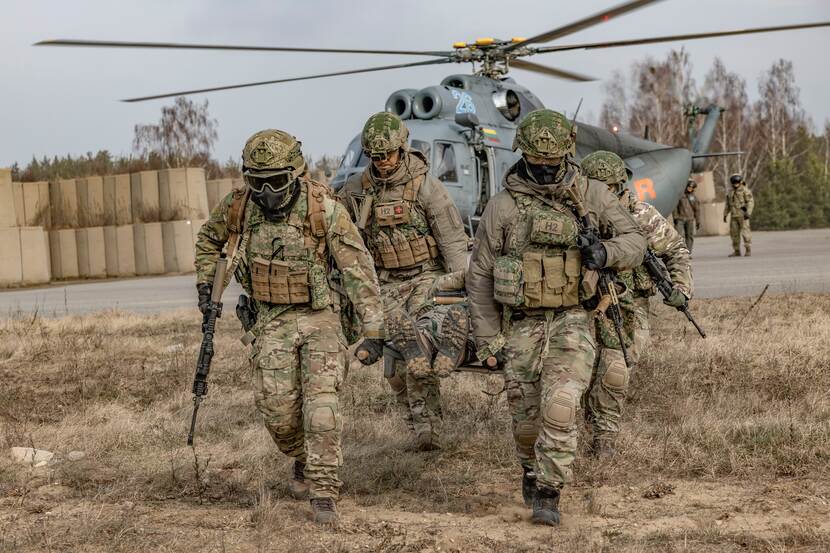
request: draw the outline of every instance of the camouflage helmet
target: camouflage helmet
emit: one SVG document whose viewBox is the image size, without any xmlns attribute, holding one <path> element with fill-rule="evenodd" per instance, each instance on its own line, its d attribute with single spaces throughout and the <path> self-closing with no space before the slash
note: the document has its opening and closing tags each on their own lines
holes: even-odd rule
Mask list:
<svg viewBox="0 0 830 553">
<path fill-rule="evenodd" d="M 370 156 L 384 154 L 403 148 L 407 143 L 409 132 L 402 120 L 395 114 L 387 112 L 379 112 L 369 117 L 364 126 L 361 136 L 361 144 L 364 151 Z"/>
<path fill-rule="evenodd" d="M 697 182 L 694 180 L 690 178 L 689 177 L 686 187 L 689 188 L 696 189 L 697 187 Z"/>
<path fill-rule="evenodd" d="M 513 144 L 514 151 L 520 149 L 524 155 L 553 160 L 564 158 L 566 154 L 574 154 L 576 130 L 563 114 L 547 109 L 540 109 L 530 113 L 518 124 Z"/>
<path fill-rule="evenodd" d="M 739 184 L 743 182 L 743 178 L 741 174 L 737 173 L 730 175 L 730 182 L 733 186 L 737 184 Z"/>
<path fill-rule="evenodd" d="M 592 153 L 587 156 L 582 160 L 581 165 L 585 174 L 590 178 L 601 181 L 618 192 L 622 191 L 624 185 L 630 177 L 630 170 L 626 167 L 625 163 L 617 154 L 607 151 L 598 150 Z"/>
<path fill-rule="evenodd" d="M 266 129 L 256 133 L 249 138 L 244 147 L 242 156 L 243 160 L 243 175 L 258 178 L 266 178 L 289 171 L 294 180 L 305 172 L 306 166 L 301 149 L 301 143 L 293 136 L 283 131 L 274 129 Z"/>
</svg>

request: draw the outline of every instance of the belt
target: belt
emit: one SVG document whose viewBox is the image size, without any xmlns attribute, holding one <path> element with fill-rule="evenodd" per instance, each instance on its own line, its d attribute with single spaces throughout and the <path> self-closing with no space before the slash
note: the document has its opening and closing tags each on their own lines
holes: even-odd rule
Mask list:
<svg viewBox="0 0 830 553">
<path fill-rule="evenodd" d="M 554 308 L 520 309 L 513 308 L 510 319 L 512 321 L 517 321 L 529 318 L 536 318 L 541 319 L 545 318 L 547 314 L 552 312 L 556 314 L 575 309 L 584 309 L 579 304 L 574 306 Z"/>
</svg>

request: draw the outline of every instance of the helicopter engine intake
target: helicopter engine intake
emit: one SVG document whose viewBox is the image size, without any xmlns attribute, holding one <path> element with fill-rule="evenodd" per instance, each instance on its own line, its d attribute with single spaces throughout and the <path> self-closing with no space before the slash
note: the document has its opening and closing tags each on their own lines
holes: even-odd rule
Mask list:
<svg viewBox="0 0 830 553">
<path fill-rule="evenodd" d="M 439 116 L 444 106 L 443 94 L 446 90 L 442 87 L 432 86 L 423 89 L 416 94 L 413 101 L 413 114 L 419 119 L 431 119 Z"/>
<path fill-rule="evenodd" d="M 413 99 L 418 90 L 414 89 L 402 89 L 391 94 L 387 100 L 385 106 L 385 111 L 392 113 L 404 120 L 412 118 L 413 114 Z"/>
</svg>

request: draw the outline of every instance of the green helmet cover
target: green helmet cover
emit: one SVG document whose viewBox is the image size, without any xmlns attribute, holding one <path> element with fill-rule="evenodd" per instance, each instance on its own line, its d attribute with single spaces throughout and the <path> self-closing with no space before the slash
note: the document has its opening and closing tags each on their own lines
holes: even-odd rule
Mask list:
<svg viewBox="0 0 830 553">
<path fill-rule="evenodd" d="M 402 120 L 395 114 L 387 112 L 380 112 L 369 117 L 364 126 L 361 136 L 362 149 L 370 155 L 387 153 L 405 147 L 409 132 Z"/>
<path fill-rule="evenodd" d="M 306 166 L 301 149 L 301 143 L 293 136 L 283 131 L 274 129 L 266 129 L 256 133 L 248 139 L 243 150 L 243 174 L 250 177 L 265 178 L 289 171 L 294 179 L 305 173 Z"/>
<path fill-rule="evenodd" d="M 553 160 L 564 158 L 566 154 L 574 154 L 576 129 L 565 116 L 560 113 L 546 109 L 541 109 L 529 113 L 518 125 L 513 145 L 514 150 L 520 149 L 524 155 Z"/>
<path fill-rule="evenodd" d="M 629 173 L 623 160 L 616 154 L 612 152 L 599 150 L 592 153 L 585 157 L 581 162 L 581 166 L 586 176 L 592 179 L 599 180 L 609 186 L 613 186 L 619 193 L 629 178 Z"/>
</svg>

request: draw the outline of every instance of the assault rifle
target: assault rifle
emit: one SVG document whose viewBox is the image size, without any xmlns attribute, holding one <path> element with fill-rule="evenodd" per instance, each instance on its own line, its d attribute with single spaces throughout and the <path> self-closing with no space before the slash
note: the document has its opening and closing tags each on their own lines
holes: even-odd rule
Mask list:
<svg viewBox="0 0 830 553">
<path fill-rule="evenodd" d="M 643 264 L 646 268 L 652 280 L 663 297 L 668 300 L 671 295 L 673 288 L 673 283 L 666 272 L 662 263 L 653 252 L 649 249 L 646 253 Z M 702 338 L 706 338 L 706 333 L 695 320 L 686 305 L 675 308 L 679 311 L 683 313 L 686 317 L 694 326 Z"/>
<path fill-rule="evenodd" d="M 597 272 L 599 277 L 598 284 L 599 301 L 596 312 L 609 317 L 615 329 L 626 366 L 630 368 L 632 364 L 624 339 L 623 330 L 623 319 L 618 297 L 613 271 L 609 269 L 599 269 Z M 592 245 L 601 241 L 599 231 L 591 222 L 581 194 L 576 188 L 577 184 L 574 180 L 567 189 L 573 202 L 582 227 L 578 239 L 578 246 L 582 248 Z"/>
<path fill-rule="evenodd" d="M 187 439 L 187 445 L 192 446 L 198 409 L 207 391 L 207 380 L 214 351 L 213 344 L 216 322 L 221 317 L 222 307 L 221 299 L 223 291 L 223 287 L 227 266 L 227 258 L 222 254 L 217 262 L 213 283 L 211 297 L 203 319 L 202 330 L 203 335 L 192 388 L 194 405 L 190 427 Z"/>
</svg>

